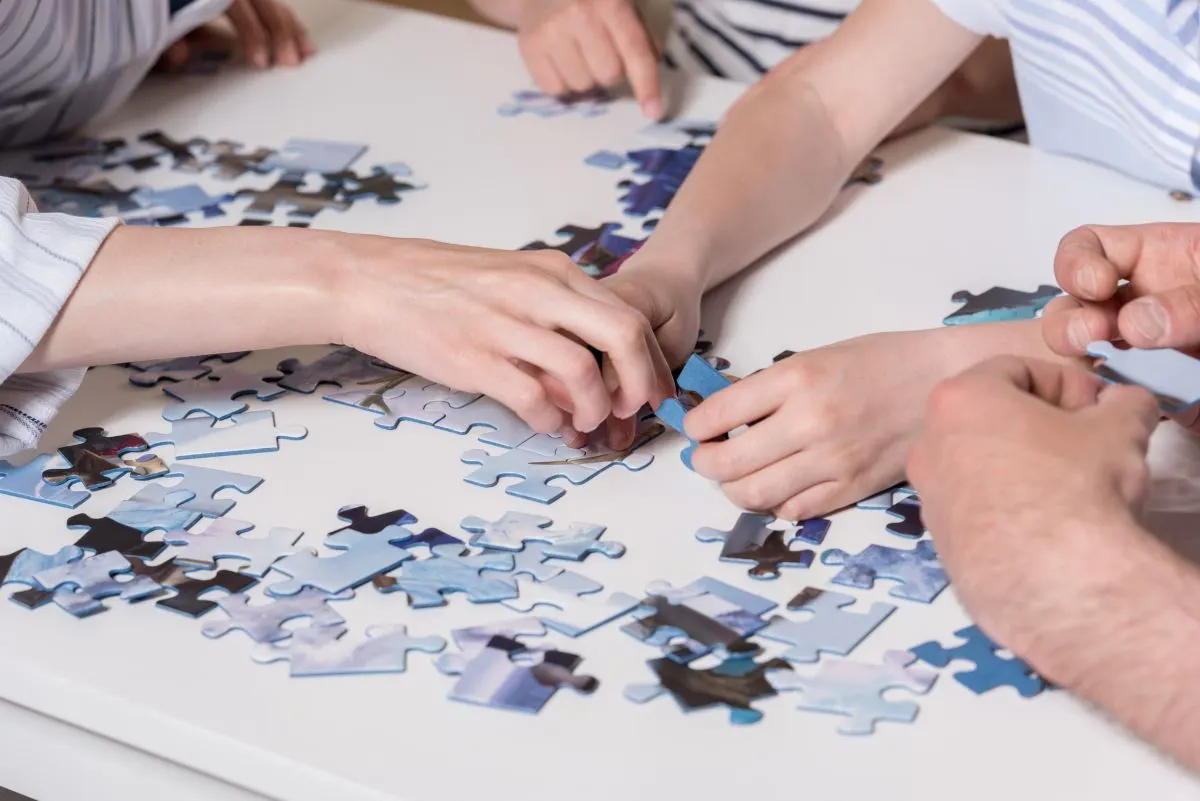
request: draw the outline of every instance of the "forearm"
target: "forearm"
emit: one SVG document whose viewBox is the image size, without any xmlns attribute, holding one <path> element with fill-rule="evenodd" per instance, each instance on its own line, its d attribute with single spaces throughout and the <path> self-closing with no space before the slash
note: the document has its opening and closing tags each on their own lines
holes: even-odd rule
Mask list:
<svg viewBox="0 0 1200 801">
<path fill-rule="evenodd" d="M 862 154 L 845 152 L 820 96 L 806 83 L 777 81 L 766 83 L 730 113 L 643 249 L 638 262 L 650 265 L 674 265 L 705 290 L 718 285 L 782 243 L 809 227 L 824 213 Z"/>
<path fill-rule="evenodd" d="M 469 0 L 471 6 L 480 14 L 495 24 L 505 28 L 514 29 L 518 27 L 522 8 L 522 0 Z"/>
<path fill-rule="evenodd" d="M 1055 624 L 1058 635 L 1044 636 L 1025 656 L 1042 675 L 1102 710 L 1138 736 L 1150 742 L 1193 771 L 1200 772 L 1200 682 L 1195 681 L 1200 665 L 1200 571 L 1156 540 L 1132 520 L 1111 524 L 1109 532 L 1094 530 L 1089 532 L 1093 538 L 1119 542 L 1118 557 L 1109 562 L 1120 571 L 1090 578 L 1091 588 L 1082 590 L 1074 611 Z"/>
<path fill-rule="evenodd" d="M 126 226 L 115 230 L 103 244 L 49 331 L 17 372 L 25 373 L 92 365 L 332 341 L 331 272 L 340 260 L 340 234 L 289 229 L 238 227 L 182 230 Z"/>
</svg>

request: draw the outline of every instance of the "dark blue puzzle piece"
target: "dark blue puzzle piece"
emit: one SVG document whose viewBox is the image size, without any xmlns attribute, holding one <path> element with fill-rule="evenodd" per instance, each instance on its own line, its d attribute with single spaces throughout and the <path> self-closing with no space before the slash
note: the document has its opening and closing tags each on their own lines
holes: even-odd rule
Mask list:
<svg viewBox="0 0 1200 801">
<path fill-rule="evenodd" d="M 823 518 L 814 518 L 798 522 L 792 541 L 799 540 L 808 544 L 817 545 L 822 544 L 831 526 L 831 520 Z"/>
<path fill-rule="evenodd" d="M 1060 288 L 1050 285 L 1042 285 L 1032 292 L 1023 292 L 1003 287 L 993 287 L 978 295 L 963 290 L 953 293 L 951 300 L 964 305 L 943 319 L 944 325 L 956 325 L 1006 321 L 1022 319 L 1031 319 L 1055 297 L 1063 292 Z"/>
<path fill-rule="evenodd" d="M 887 524 L 886 529 L 889 533 L 899 536 L 912 539 L 918 539 L 924 535 L 926 531 L 921 515 L 921 508 L 919 500 L 909 495 L 887 509 L 886 513 L 900 521 Z"/>
<path fill-rule="evenodd" d="M 1035 674 L 1028 664 L 1016 657 L 1006 658 L 996 654 L 1002 648 L 993 641 L 977 625 L 957 630 L 954 634 L 963 640 L 962 644 L 948 649 L 933 640 L 909 649 L 918 659 L 936 667 L 946 667 L 951 661 L 966 660 L 975 663 L 974 669 L 954 673 L 954 679 L 974 693 L 980 695 L 1001 686 L 1012 686 L 1023 697 L 1033 697 L 1046 689 L 1047 683 Z"/>
</svg>

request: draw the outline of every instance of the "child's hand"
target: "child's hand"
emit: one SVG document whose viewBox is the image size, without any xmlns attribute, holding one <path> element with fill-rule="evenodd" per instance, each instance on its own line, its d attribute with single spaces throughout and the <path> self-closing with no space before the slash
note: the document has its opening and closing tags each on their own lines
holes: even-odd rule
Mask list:
<svg viewBox="0 0 1200 801">
<path fill-rule="evenodd" d="M 308 36 L 307 30 L 287 5 L 280 0 L 233 0 L 225 13 L 248 63 L 258 68 L 266 68 L 272 66 L 296 66 L 315 53 L 315 48 Z M 217 43 L 226 49 L 230 43 L 225 35 L 211 27 L 205 26 L 194 31 L 167 49 L 160 60 L 160 66 L 167 71 L 179 70 L 186 65 L 194 49 L 217 49 Z"/>
<path fill-rule="evenodd" d="M 684 419 L 688 435 L 703 442 L 755 422 L 751 428 L 724 441 L 701 444 L 693 455 L 693 466 L 699 474 L 720 482 L 727 496 L 737 505 L 756 511 L 770 511 L 787 520 L 806 519 L 836 510 L 902 480 L 907 450 L 919 431 L 927 396 L 934 385 L 961 369 L 961 362 L 947 356 L 946 339 L 959 334 L 949 328 L 923 331 L 869 335 L 796 355 L 741 380 L 704 401 Z"/>
<path fill-rule="evenodd" d="M 518 24 L 520 49 L 531 75 L 542 91 L 554 95 L 585 91 L 599 87 L 614 87 L 627 80 L 643 112 L 652 119 L 659 119 L 663 114 L 657 49 L 632 0 L 524 0 Z"/>
<path fill-rule="evenodd" d="M 700 327 L 702 288 L 685 277 L 653 264 L 646 263 L 632 268 L 628 265 L 618 273 L 600 282 L 604 286 L 641 313 L 648 321 L 667 361 L 672 368 L 680 367 L 693 351 Z"/>
</svg>

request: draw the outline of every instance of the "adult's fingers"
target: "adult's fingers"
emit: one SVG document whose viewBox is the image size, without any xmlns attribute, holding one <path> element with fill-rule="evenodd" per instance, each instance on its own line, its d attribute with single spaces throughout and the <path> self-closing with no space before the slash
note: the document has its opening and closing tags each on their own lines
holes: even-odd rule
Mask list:
<svg viewBox="0 0 1200 801">
<path fill-rule="evenodd" d="M 1042 320 L 1043 337 L 1049 347 L 1056 353 L 1066 356 L 1079 356 L 1085 354 L 1089 344 L 1096 341 L 1108 341 L 1119 337 L 1118 317 L 1119 303 L 1113 300 L 1097 303 L 1084 303 L 1068 294 L 1055 299 L 1046 307 Z"/>
<path fill-rule="evenodd" d="M 270 64 L 270 57 L 268 47 L 268 34 L 250 0 L 233 0 L 227 11 L 229 19 L 234 28 L 247 60 L 257 68 L 267 68 Z"/>
<path fill-rule="evenodd" d="M 631 89 L 645 115 L 657 121 L 664 115 L 665 107 L 662 98 L 659 56 L 653 41 L 633 2 L 612 3 L 611 10 L 604 17 Z"/>
<path fill-rule="evenodd" d="M 1116 292 L 1120 280 L 1129 278 L 1140 259 L 1144 242 L 1142 226 L 1084 226 L 1071 231 L 1060 241 L 1054 260 L 1055 276 L 1060 286 L 1070 294 L 1087 301 L 1100 301 L 1110 299 Z"/>
<path fill-rule="evenodd" d="M 506 319 L 493 331 L 506 354 L 534 366 L 560 382 L 569 397 L 572 411 L 572 426 L 579 431 L 588 432 L 599 426 L 608 416 L 611 410 L 610 397 L 595 359 L 585 347 L 555 332 L 536 325 Z M 563 403 L 555 401 L 550 389 L 543 386 L 547 401 L 562 407 Z"/>
<path fill-rule="evenodd" d="M 1094 406 L 1104 383 L 1099 377 L 1077 367 L 1017 356 L 1001 356 L 976 365 L 958 376 L 939 385 L 931 395 L 931 416 L 938 418 L 958 414 L 975 415 L 988 404 L 1002 403 L 1024 395 L 1032 396 L 1055 407 L 1070 410 Z"/>
<path fill-rule="evenodd" d="M 554 433 L 564 426 L 564 413 L 549 398 L 543 385 L 534 377 L 526 373 L 500 354 L 486 358 L 474 360 L 472 367 L 479 389 L 508 408 L 535 430 L 542 433 Z"/>
<path fill-rule="evenodd" d="M 1162 347 L 1180 347 L 1191 348 L 1200 346 L 1200 285 L 1189 284 L 1131 301 L 1122 307 L 1117 317 L 1117 325 L 1120 335 L 1132 346 L 1141 348 Z"/>
<path fill-rule="evenodd" d="M 274 63 L 283 66 L 294 66 L 299 64 L 301 59 L 295 19 L 290 16 L 288 9 L 276 0 L 253 0 L 253 7 L 266 31 Z"/>
<path fill-rule="evenodd" d="M 1098 397 L 1095 413 L 1111 422 L 1112 427 L 1120 425 L 1130 428 L 1137 444 L 1144 452 L 1148 445 L 1150 437 L 1162 418 L 1162 414 L 1153 395 L 1146 389 L 1130 385 L 1110 385 L 1103 388 Z"/>
</svg>

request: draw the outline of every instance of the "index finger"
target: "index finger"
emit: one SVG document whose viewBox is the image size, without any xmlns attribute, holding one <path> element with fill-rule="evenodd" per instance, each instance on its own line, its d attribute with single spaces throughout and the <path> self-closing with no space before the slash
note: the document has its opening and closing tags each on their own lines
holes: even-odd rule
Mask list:
<svg viewBox="0 0 1200 801">
<path fill-rule="evenodd" d="M 1013 390 L 1035 397 L 1051 405 L 1068 411 L 1094 406 L 1105 383 L 1097 376 L 1077 367 L 1036 359 L 1013 356 L 1001 356 L 972 367 L 959 378 L 964 383 L 974 383 L 979 390 L 998 396 Z"/>
<path fill-rule="evenodd" d="M 661 86 L 658 52 L 643 21 L 632 3 L 621 2 L 613 5 L 612 12 L 603 16 L 607 23 L 613 42 L 624 65 L 626 76 L 634 95 L 646 116 L 656 120 L 662 117 L 665 110 L 661 95 Z"/>
<path fill-rule="evenodd" d="M 1116 293 L 1120 280 L 1131 277 L 1141 256 L 1144 241 L 1139 226 L 1100 226 L 1088 225 L 1072 230 L 1061 239 L 1054 258 L 1054 272 L 1059 285 L 1070 294 L 1084 301 L 1101 301 L 1109 299 Z"/>
</svg>

